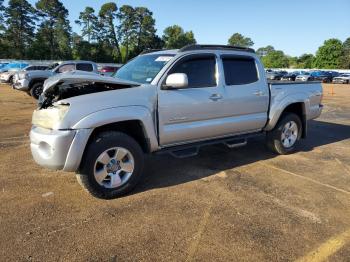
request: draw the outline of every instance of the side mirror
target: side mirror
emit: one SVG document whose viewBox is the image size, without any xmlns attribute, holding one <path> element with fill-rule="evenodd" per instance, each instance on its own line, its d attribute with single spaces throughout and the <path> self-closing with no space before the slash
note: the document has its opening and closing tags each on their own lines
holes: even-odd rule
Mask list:
<svg viewBox="0 0 350 262">
<path fill-rule="evenodd" d="M 186 74 L 182 73 L 175 73 L 169 75 L 166 80 L 166 88 L 171 89 L 179 89 L 188 87 L 188 78 Z"/>
</svg>

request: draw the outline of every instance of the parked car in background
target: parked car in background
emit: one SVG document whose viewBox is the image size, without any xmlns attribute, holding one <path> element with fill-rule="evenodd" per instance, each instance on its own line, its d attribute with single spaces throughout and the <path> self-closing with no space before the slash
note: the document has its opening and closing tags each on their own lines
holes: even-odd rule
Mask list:
<svg viewBox="0 0 350 262">
<path fill-rule="evenodd" d="M 332 81 L 333 83 L 342 84 L 349 84 L 350 82 L 350 74 L 344 74 L 340 75 L 338 77 L 334 77 Z"/>
<path fill-rule="evenodd" d="M 0 69 L 0 73 L 6 72 L 10 70 L 11 69 L 18 69 L 20 70 L 28 66 L 30 64 L 26 63 L 16 62 L 11 62 L 13 63 L 9 63 L 4 66 Z"/>
<path fill-rule="evenodd" d="M 292 72 L 290 73 L 289 73 L 281 77 L 281 80 L 286 81 L 295 81 L 296 77 L 300 74 L 297 72 Z"/>
<path fill-rule="evenodd" d="M 1 71 L 0 76 L 0 82 L 5 83 L 10 83 L 12 84 L 14 74 L 18 71 L 19 71 L 27 67 L 29 65 L 25 63 L 9 63 L 0 70 Z"/>
<path fill-rule="evenodd" d="M 19 78 L 19 74 L 25 72 L 32 71 L 45 70 L 46 70 L 50 67 L 47 65 L 31 65 L 29 66 L 28 66 L 22 70 L 12 71 L 14 72 L 9 71 L 8 73 L 12 72 L 12 80 L 11 78 L 8 82 L 12 84 L 13 85 Z"/>
<path fill-rule="evenodd" d="M 285 75 L 289 73 L 285 71 L 273 71 L 271 72 L 267 72 L 266 76 L 268 80 L 281 80 L 281 78 Z"/>
<path fill-rule="evenodd" d="M 46 79 L 57 74 L 68 72 L 77 71 L 75 70 L 96 73 L 98 73 L 97 64 L 93 62 L 87 61 L 67 61 L 62 63 L 53 69 L 51 70 L 44 70 L 25 72 L 21 72 L 16 80 L 13 87 L 19 90 L 24 91 L 31 95 L 33 98 L 38 99 L 43 89 L 43 85 Z"/>
<path fill-rule="evenodd" d="M 303 82 L 309 81 L 313 81 L 314 79 L 314 78 L 310 73 L 306 72 L 304 74 L 300 75 L 297 76 L 295 80 L 296 81 L 305 81 Z"/>
<path fill-rule="evenodd" d="M 315 71 L 317 72 L 312 72 L 311 75 L 313 78 L 313 80 L 320 81 L 324 83 L 331 83 L 333 78 L 331 73 L 322 71 Z"/>
<path fill-rule="evenodd" d="M 0 63 L 0 69 L 1 69 L 7 65 L 9 64 L 7 63 Z"/>
<path fill-rule="evenodd" d="M 341 73 L 334 71 L 329 71 L 328 72 L 331 76 L 333 81 L 334 76 L 335 77 L 337 77 L 341 75 Z"/>
<path fill-rule="evenodd" d="M 116 66 L 103 66 L 99 71 L 101 75 L 107 76 L 111 76 L 116 72 L 118 71 L 120 67 Z"/>
</svg>

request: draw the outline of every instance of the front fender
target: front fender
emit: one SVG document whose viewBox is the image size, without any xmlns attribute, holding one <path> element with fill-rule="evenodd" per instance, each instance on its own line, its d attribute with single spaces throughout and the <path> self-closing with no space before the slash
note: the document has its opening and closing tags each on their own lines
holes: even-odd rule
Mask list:
<svg viewBox="0 0 350 262">
<path fill-rule="evenodd" d="M 309 114 L 308 110 L 310 107 L 310 100 L 304 97 L 306 97 L 305 93 L 296 93 L 291 95 L 283 97 L 282 99 L 277 98 L 273 99 L 269 114 L 269 121 L 265 128 L 266 132 L 271 130 L 275 127 L 282 114 L 288 106 L 289 106 L 296 103 L 302 103 L 303 112 L 304 116 Z"/>
<path fill-rule="evenodd" d="M 102 110 L 93 113 L 85 117 L 75 124 L 72 128 L 75 129 L 94 129 L 106 125 L 120 122 L 124 121 L 137 120 L 141 122 L 143 126 L 145 133 L 146 139 L 148 139 L 150 143 L 151 151 L 158 149 L 158 142 L 155 130 L 155 126 L 153 118 L 151 113 L 146 107 L 140 106 L 127 106 L 123 107 L 119 107 Z"/>
</svg>

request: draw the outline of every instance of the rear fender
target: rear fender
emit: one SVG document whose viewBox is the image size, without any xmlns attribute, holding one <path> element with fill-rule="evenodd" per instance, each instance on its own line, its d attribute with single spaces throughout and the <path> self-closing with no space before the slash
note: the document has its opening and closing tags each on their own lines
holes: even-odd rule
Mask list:
<svg viewBox="0 0 350 262">
<path fill-rule="evenodd" d="M 265 128 L 265 131 L 269 131 L 273 129 L 274 128 L 287 107 L 293 104 L 297 103 L 301 103 L 302 107 L 303 115 L 301 120 L 304 121 L 303 118 L 307 119 L 306 117 L 309 113 L 310 103 L 309 99 L 305 99 L 305 93 L 297 93 L 292 95 L 285 97 L 281 100 L 276 99 L 272 102 L 272 106 L 270 109 L 269 115 L 269 119 L 268 123 Z"/>
</svg>

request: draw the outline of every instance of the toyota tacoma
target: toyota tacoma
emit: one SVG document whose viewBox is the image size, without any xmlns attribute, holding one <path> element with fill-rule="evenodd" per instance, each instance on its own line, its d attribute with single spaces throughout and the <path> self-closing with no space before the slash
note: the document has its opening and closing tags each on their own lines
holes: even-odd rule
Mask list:
<svg viewBox="0 0 350 262">
<path fill-rule="evenodd" d="M 231 148 L 245 145 L 249 137 L 265 135 L 268 147 L 278 154 L 288 154 L 294 151 L 299 140 L 306 137 L 308 120 L 318 118 L 322 110 L 322 87 L 320 82 L 280 83 L 267 83 L 264 67 L 253 49 L 228 46 L 208 45 L 191 45 L 178 50 L 145 51 L 118 70 L 113 78 L 90 74 L 85 75 L 78 72 L 57 75 L 48 79 L 44 84 L 44 90 L 38 108 L 33 114 L 30 136 L 32 156 L 40 166 L 56 170 L 75 172 L 79 183 L 89 192 L 96 197 L 107 199 L 122 196 L 133 189 L 142 176 L 145 154 L 158 153 L 169 153 L 176 157 L 188 157 L 196 155 L 201 146 L 212 144 L 224 144 Z"/>
</svg>

